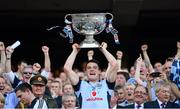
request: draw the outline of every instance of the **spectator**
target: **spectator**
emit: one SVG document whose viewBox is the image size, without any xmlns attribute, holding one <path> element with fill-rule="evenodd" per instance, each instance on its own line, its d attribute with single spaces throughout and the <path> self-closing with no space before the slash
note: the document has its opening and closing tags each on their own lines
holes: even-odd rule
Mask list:
<svg viewBox="0 0 180 109">
<path fill-rule="evenodd" d="M 127 72 L 119 71 L 117 72 L 116 81 L 116 87 L 117 85 L 124 86 L 125 84 L 128 80 L 130 78 L 128 73 Z"/>
<path fill-rule="evenodd" d="M 158 108 L 162 109 L 167 108 L 180 108 L 180 105 L 179 105 L 175 103 L 170 102 L 170 100 L 171 88 L 169 84 L 164 83 L 160 85 L 158 85 L 160 86 L 156 88 L 156 92 L 157 100 L 149 102 L 146 103 L 147 107 L 150 108 Z"/>
<path fill-rule="evenodd" d="M 3 94 L 5 94 L 5 87 L 6 81 L 3 76 L 0 76 L 0 92 Z"/>
<path fill-rule="evenodd" d="M 55 80 L 52 80 L 51 82 L 50 89 L 52 97 L 55 98 L 58 96 L 61 96 L 62 94 L 62 85 L 59 81 Z"/>
<path fill-rule="evenodd" d="M 5 101 L 5 99 L 2 93 L 0 93 L 0 109 L 4 109 Z"/>
<path fill-rule="evenodd" d="M 6 49 L 6 57 L 7 55 L 6 62 L 6 72 L 9 73 L 9 72 L 13 73 L 15 74 L 11 74 L 17 77 L 16 78 L 20 79 L 18 80 L 23 80 L 23 76 L 21 75 L 23 75 L 23 71 L 26 66 L 27 66 L 27 62 L 23 60 L 19 61 L 17 65 L 17 71 L 15 72 L 11 72 L 12 71 L 11 64 L 11 58 L 13 51 L 14 53 L 14 49 L 12 49 L 9 45 Z"/>
<path fill-rule="evenodd" d="M 2 93 L 4 97 L 5 101 L 4 99 L 4 108 L 13 108 L 17 105 L 19 100 L 18 99 L 16 96 L 15 92 L 13 91 L 7 91 L 7 85 L 10 85 L 8 83 L 8 79 L 3 76 L 0 76 L 0 93 Z M 12 88 L 11 85 L 10 88 Z"/>
<path fill-rule="evenodd" d="M 173 61 L 171 71 L 170 78 L 178 87 L 180 90 L 180 41 L 177 41 L 177 52 Z"/>
<path fill-rule="evenodd" d="M 134 103 L 134 93 L 135 85 L 131 83 L 127 83 L 125 84 L 126 98 L 126 105 L 129 105 Z"/>
<path fill-rule="evenodd" d="M 155 72 L 154 71 L 154 70 L 150 60 L 147 52 L 148 48 L 148 45 L 147 44 L 143 44 L 141 47 L 142 52 L 144 59 L 144 61 L 147 67 L 147 73 Z"/>
<path fill-rule="evenodd" d="M 26 83 L 24 83 L 20 84 L 20 85 L 16 87 L 15 91 L 18 98 L 19 98 L 20 102 L 17 107 L 17 108 L 21 108 L 19 107 L 24 108 L 22 107 L 26 108 L 30 108 L 30 104 L 31 106 L 35 100 L 36 97 L 34 95 L 32 91 L 32 88 L 30 84 Z"/>
<path fill-rule="evenodd" d="M 162 63 L 158 62 L 157 61 L 154 65 L 154 71 L 158 72 L 162 72 L 163 67 Z"/>
<path fill-rule="evenodd" d="M 127 105 L 125 101 L 126 101 L 126 92 L 124 88 L 124 86 L 115 86 L 114 91 L 114 97 L 112 97 L 111 101 L 111 108 L 116 109 L 118 105 L 119 106 L 122 106 L 123 107 Z M 113 100 L 112 102 L 113 99 L 117 100 L 114 102 Z"/>
<path fill-rule="evenodd" d="M 45 94 L 45 87 L 47 83 L 47 79 L 43 76 L 41 75 L 37 75 L 35 76 L 30 79 L 30 83 L 32 86 L 32 90 L 34 95 L 39 98 L 35 104 L 31 106 L 34 108 L 39 108 L 39 104 L 41 108 L 57 108 L 57 104 L 55 100 L 52 98 L 46 95 Z"/>
<path fill-rule="evenodd" d="M 77 108 L 76 105 L 76 96 L 73 94 L 67 94 L 67 93 L 63 95 L 62 98 L 63 108 L 61 109 L 76 109 Z"/>
<path fill-rule="evenodd" d="M 130 78 L 134 78 L 135 74 L 135 67 L 133 66 L 131 66 L 130 71 Z"/>
<path fill-rule="evenodd" d="M 134 90 L 134 104 L 133 104 L 126 106 L 125 107 L 125 108 L 129 108 L 138 109 L 149 108 L 144 104 L 147 100 L 148 96 L 148 89 L 146 87 L 142 86 L 137 86 Z M 120 106 L 118 107 L 116 108 L 118 108 L 122 107 Z"/>
<path fill-rule="evenodd" d="M 59 76 L 62 81 L 62 85 L 63 85 L 70 82 L 68 76 L 67 78 L 67 74 L 63 71 L 64 72 L 60 72 Z"/>
<path fill-rule="evenodd" d="M 169 80 L 170 80 L 171 66 L 172 68 L 173 59 L 167 59 L 164 64 L 163 67 L 163 71 L 162 72 L 166 74 Z"/>
<path fill-rule="evenodd" d="M 28 66 L 24 67 L 22 76 L 22 80 L 20 80 L 16 77 L 18 76 L 15 76 L 13 72 L 11 71 L 8 73 L 7 74 L 9 79 L 11 83 L 13 88 L 17 88 L 15 87 L 23 82 L 25 82 L 29 83 L 29 81 L 33 73 L 33 70 L 31 65 L 26 65 Z"/>
<path fill-rule="evenodd" d="M 64 83 L 63 89 L 63 93 L 71 93 L 69 94 L 74 93 L 74 90 L 72 84 L 68 83 L 66 83 L 65 85 Z"/>
<path fill-rule="evenodd" d="M 135 73 L 135 77 L 133 78 L 131 78 L 126 82 L 131 83 L 135 85 L 143 85 L 145 88 L 147 85 L 146 79 L 148 78 L 146 78 L 147 74 L 147 69 L 146 65 L 141 56 L 141 54 L 136 61 L 136 65 L 135 63 L 136 68 Z"/>
<path fill-rule="evenodd" d="M 20 78 L 18 79 L 23 80 L 23 75 L 22 77 L 23 73 L 23 69 L 27 66 L 27 62 L 24 60 L 22 60 L 18 62 L 17 66 L 17 70 L 18 71 L 14 72 L 17 78 Z"/>
</svg>

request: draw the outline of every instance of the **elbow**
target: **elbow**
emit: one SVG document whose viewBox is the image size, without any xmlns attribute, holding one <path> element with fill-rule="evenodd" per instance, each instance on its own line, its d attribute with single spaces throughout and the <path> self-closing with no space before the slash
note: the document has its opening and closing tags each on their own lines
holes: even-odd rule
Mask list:
<svg viewBox="0 0 180 109">
<path fill-rule="evenodd" d="M 49 67 L 45 67 L 45 71 L 50 72 L 51 70 L 51 68 Z"/>
<path fill-rule="evenodd" d="M 110 62 L 112 63 L 110 64 L 112 68 L 117 70 L 118 72 L 118 65 L 117 61 L 112 61 L 114 62 Z"/>
<path fill-rule="evenodd" d="M 65 71 L 63 72 L 67 72 L 69 68 L 68 66 L 64 66 L 63 70 Z"/>
<path fill-rule="evenodd" d="M 71 67 L 68 66 L 70 65 L 64 65 L 64 69 L 63 67 L 64 72 L 70 72 L 71 71 Z"/>
</svg>

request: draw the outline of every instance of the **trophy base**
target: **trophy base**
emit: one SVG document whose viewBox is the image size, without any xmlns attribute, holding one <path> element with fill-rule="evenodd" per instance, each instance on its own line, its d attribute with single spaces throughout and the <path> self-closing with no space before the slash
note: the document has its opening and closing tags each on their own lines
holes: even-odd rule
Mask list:
<svg viewBox="0 0 180 109">
<path fill-rule="evenodd" d="M 83 41 L 83 42 L 80 43 L 80 48 L 99 48 L 100 46 L 100 44 L 96 41 L 95 41 L 92 43 L 88 43 Z"/>
</svg>

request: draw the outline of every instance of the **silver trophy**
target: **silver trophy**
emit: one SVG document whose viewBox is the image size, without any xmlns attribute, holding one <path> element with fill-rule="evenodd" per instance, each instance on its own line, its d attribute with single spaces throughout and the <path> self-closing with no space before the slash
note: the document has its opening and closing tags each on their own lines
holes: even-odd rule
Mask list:
<svg viewBox="0 0 180 109">
<path fill-rule="evenodd" d="M 118 37 L 117 33 L 119 32 L 117 30 L 113 28 L 112 24 L 113 16 L 111 13 L 81 13 L 79 14 L 67 14 L 65 17 L 65 21 L 66 25 L 63 30 L 66 34 L 65 37 L 69 37 L 72 44 L 73 40 L 73 36 L 72 32 L 71 27 L 78 33 L 82 35 L 85 35 L 85 39 L 80 44 L 80 48 L 99 48 L 100 46 L 100 44 L 94 39 L 94 35 L 100 34 L 105 28 L 107 24 L 109 26 L 106 28 L 106 32 L 108 33 L 111 32 L 114 36 L 115 42 L 118 43 L 119 43 Z M 111 17 L 108 21 L 106 18 L 106 17 L 107 15 Z M 71 21 L 67 19 L 69 15 L 70 16 L 72 21 Z"/>
</svg>

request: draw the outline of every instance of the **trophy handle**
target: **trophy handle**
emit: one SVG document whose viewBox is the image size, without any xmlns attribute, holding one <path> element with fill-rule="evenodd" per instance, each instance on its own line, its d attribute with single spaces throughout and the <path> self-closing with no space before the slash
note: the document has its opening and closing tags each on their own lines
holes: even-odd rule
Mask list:
<svg viewBox="0 0 180 109">
<path fill-rule="evenodd" d="M 65 22 L 67 24 L 72 24 L 72 21 L 70 21 L 66 18 L 69 16 L 71 16 L 71 14 L 66 14 L 65 18 L 64 16 Z"/>
<path fill-rule="evenodd" d="M 106 15 L 110 15 L 111 17 L 112 18 L 108 19 L 112 21 L 114 17 L 111 13 L 106 13 Z"/>
</svg>

